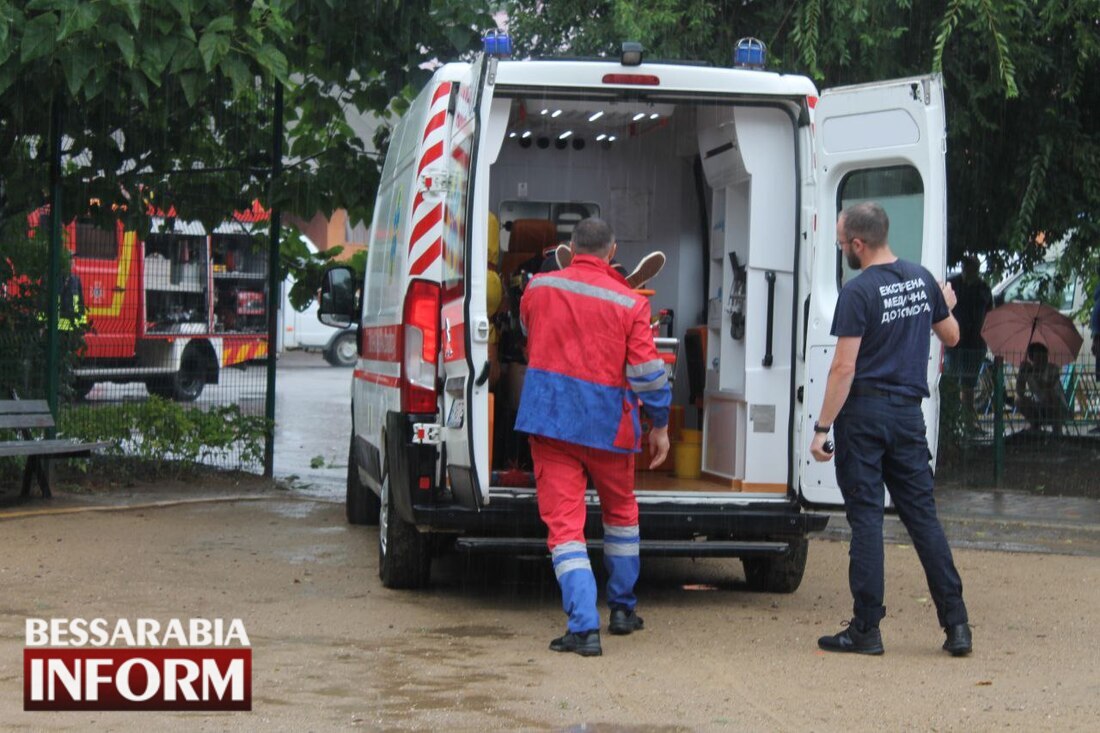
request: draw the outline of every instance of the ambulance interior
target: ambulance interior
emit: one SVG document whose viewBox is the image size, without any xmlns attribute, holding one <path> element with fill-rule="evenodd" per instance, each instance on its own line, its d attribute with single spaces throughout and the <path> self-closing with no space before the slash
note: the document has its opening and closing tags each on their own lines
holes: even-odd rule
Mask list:
<svg viewBox="0 0 1100 733">
<path fill-rule="evenodd" d="M 652 472 L 644 435 L 638 461 L 638 492 L 786 493 L 790 458 L 792 334 L 799 177 L 795 151 L 799 133 L 797 103 L 741 99 L 715 100 L 668 94 L 568 96 L 497 88 L 492 104 L 488 133 L 490 226 L 499 226 L 500 260 L 489 264 L 499 272 L 506 297 L 493 320 L 500 334 L 500 377 L 493 389 L 492 486 L 532 486 L 530 456 L 525 437 L 512 431 L 525 369 L 517 306 L 525 285 L 583 217 L 597 215 L 612 225 L 618 245 L 616 258 L 628 272 L 649 252 L 663 251 L 667 262 L 659 274 L 641 287 L 651 301 L 655 335 L 673 381 L 669 458 Z"/>
</svg>

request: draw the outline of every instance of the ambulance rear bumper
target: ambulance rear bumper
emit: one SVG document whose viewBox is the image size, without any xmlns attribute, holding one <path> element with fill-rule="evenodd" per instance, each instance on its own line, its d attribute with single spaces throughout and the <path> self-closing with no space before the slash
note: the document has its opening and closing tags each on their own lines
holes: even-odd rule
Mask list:
<svg viewBox="0 0 1100 733">
<path fill-rule="evenodd" d="M 786 499 L 755 502 L 659 502 L 647 501 L 639 503 L 639 525 L 643 542 L 668 542 L 729 543 L 724 553 L 719 545 L 694 553 L 679 547 L 674 554 L 723 554 L 734 556 L 749 554 L 750 547 L 740 547 L 738 543 L 753 543 L 792 539 L 825 529 L 829 519 L 828 515 L 804 512 L 796 501 Z M 545 539 L 546 530 L 539 517 L 535 497 L 531 494 L 492 497 L 490 504 L 477 510 L 448 505 L 432 505 L 416 504 L 412 506 L 415 523 L 422 531 L 453 532 L 484 538 Z M 602 536 L 602 522 L 598 504 L 589 504 L 585 535 L 594 540 Z"/>
</svg>

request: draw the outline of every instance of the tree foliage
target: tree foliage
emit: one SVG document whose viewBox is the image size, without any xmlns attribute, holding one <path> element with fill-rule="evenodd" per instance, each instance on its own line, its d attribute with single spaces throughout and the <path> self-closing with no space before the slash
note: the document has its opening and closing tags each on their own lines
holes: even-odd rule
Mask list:
<svg viewBox="0 0 1100 733">
<path fill-rule="evenodd" d="M 64 201 L 72 214 L 125 218 L 140 229 L 147 209 L 135 200 L 141 195 L 165 211 L 174 205 L 181 216 L 214 224 L 257 199 L 307 216 L 342 206 L 358 218 L 369 218 L 379 166 L 348 120 L 364 114 L 383 116 L 430 73 L 421 66 L 433 58 L 451 58 L 468 51 L 490 21 L 482 3 L 453 0 L 254 0 L 246 4 L 229 0 L 0 0 L 0 225 L 22 227 L 27 213 L 47 200 L 51 109 L 61 108 L 65 141 Z M 286 166 L 278 186 L 271 187 L 273 89 L 277 83 L 285 89 Z"/>
<path fill-rule="evenodd" d="M 1073 233 L 1064 264 L 1092 274 L 1100 254 L 1098 216 L 1100 212 L 1098 99 L 1100 72 L 1100 0 L 788 0 L 778 3 L 731 0 L 604 0 L 556 0 L 552 3 L 513 0 L 506 5 L 519 54 L 616 55 L 621 40 L 641 40 L 649 58 L 690 58 L 727 66 L 737 38 L 755 35 L 769 45 L 769 69 L 806 73 L 823 88 L 939 71 L 944 74 L 948 122 L 949 255 L 955 261 L 965 252 L 989 253 L 996 265 L 1015 252 L 1033 260 L 1043 255 L 1035 240 L 1056 241 Z"/>
</svg>

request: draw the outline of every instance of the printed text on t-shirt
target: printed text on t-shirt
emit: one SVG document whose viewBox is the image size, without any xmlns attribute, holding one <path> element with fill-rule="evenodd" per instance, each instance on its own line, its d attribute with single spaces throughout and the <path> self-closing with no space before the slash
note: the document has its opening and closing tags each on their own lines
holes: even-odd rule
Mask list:
<svg viewBox="0 0 1100 733">
<path fill-rule="evenodd" d="M 882 297 L 883 313 L 881 323 L 889 323 L 902 318 L 912 317 L 931 310 L 923 279 L 918 277 L 902 282 L 879 286 L 879 292 Z"/>
</svg>

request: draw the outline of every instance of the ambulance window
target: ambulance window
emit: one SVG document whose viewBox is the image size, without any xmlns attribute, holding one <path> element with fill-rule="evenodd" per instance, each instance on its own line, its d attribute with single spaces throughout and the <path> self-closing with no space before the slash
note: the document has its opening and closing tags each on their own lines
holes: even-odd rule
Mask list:
<svg viewBox="0 0 1100 733">
<path fill-rule="evenodd" d="M 924 193 L 922 181 L 918 170 L 910 166 L 896 166 L 885 168 L 854 171 L 844 178 L 839 187 L 837 213 L 849 206 L 866 201 L 874 201 L 883 206 L 889 218 L 889 241 L 891 249 L 899 258 L 918 263 L 922 262 Z M 838 283 L 842 285 L 858 273 L 847 265 L 843 256 L 838 249 L 837 253 L 838 271 Z"/>
<path fill-rule="evenodd" d="M 78 223 L 75 227 L 75 255 L 82 258 L 104 260 L 114 260 L 117 256 L 117 243 L 114 231 L 99 228 L 91 224 Z"/>
</svg>

